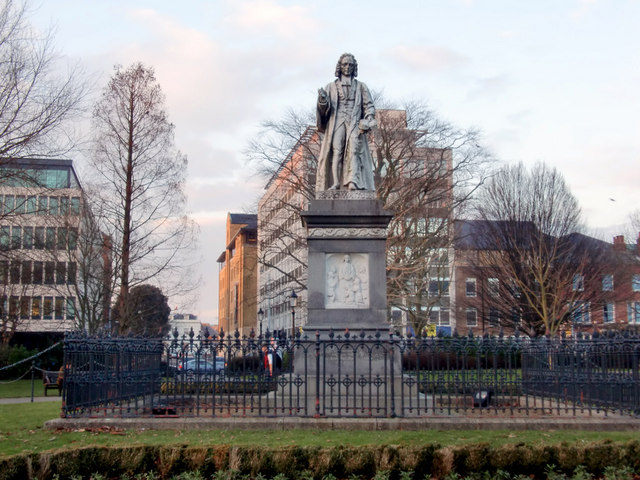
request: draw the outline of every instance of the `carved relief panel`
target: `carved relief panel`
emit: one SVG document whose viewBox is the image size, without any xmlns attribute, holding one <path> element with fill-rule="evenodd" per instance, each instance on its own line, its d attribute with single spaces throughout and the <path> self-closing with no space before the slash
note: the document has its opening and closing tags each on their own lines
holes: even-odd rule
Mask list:
<svg viewBox="0 0 640 480">
<path fill-rule="evenodd" d="M 364 309 L 369 308 L 369 253 L 337 253 L 325 255 L 325 270 L 326 274 L 325 285 L 325 309 L 337 308 Z"/>
</svg>

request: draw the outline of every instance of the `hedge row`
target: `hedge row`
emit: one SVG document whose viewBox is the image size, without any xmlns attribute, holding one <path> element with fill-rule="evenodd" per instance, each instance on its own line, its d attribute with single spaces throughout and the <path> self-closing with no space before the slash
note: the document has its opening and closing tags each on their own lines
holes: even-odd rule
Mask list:
<svg viewBox="0 0 640 480">
<path fill-rule="evenodd" d="M 186 445 L 174 446 L 91 447 L 80 449 L 18 455 L 0 460 L 0 479 L 49 479 L 56 475 L 60 478 L 79 476 L 86 478 L 97 471 L 109 479 L 152 471 L 165 480 L 182 472 L 198 472 L 207 478 L 221 471 L 234 471 L 254 478 L 258 475 L 268 478 L 281 474 L 292 480 L 300 477 L 302 471 L 307 479 L 312 475 L 316 480 L 331 475 L 339 479 L 356 478 L 373 478 L 377 473 L 388 472 L 390 480 L 406 478 L 408 471 L 414 480 L 429 478 L 441 479 L 454 473 L 463 477 L 480 471 L 492 474 L 505 471 L 512 475 L 526 475 L 532 478 L 543 478 L 550 465 L 554 465 L 554 471 L 570 474 L 581 464 L 592 475 L 601 475 L 607 467 L 627 467 L 636 472 L 640 471 L 640 442 L 634 441 L 627 443 L 605 442 L 582 445 L 564 444 L 553 446 L 511 445 L 497 447 L 481 444 L 468 446 L 442 447 L 438 445 L 410 446 L 320 447 L 295 447 L 278 448 L 239 446 L 190 447 Z"/>
</svg>

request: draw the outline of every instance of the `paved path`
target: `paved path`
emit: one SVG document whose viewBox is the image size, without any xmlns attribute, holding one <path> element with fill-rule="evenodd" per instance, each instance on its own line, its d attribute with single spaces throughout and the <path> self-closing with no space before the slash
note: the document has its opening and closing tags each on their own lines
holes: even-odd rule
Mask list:
<svg viewBox="0 0 640 480">
<path fill-rule="evenodd" d="M 0 398 L 0 405 L 5 404 L 14 404 L 31 403 L 31 397 L 21 397 L 19 398 Z M 32 402 L 44 402 L 61 401 L 61 396 L 45 396 L 47 397 L 41 396 L 43 397 L 34 397 Z"/>
</svg>

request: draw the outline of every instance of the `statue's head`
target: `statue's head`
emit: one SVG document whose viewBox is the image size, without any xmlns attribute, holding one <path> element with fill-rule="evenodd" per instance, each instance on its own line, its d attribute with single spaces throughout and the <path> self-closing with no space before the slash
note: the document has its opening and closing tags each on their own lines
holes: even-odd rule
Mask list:
<svg viewBox="0 0 640 480">
<path fill-rule="evenodd" d="M 352 54 L 348 53 L 343 53 L 340 57 L 337 63 L 335 72 L 335 76 L 339 78 L 340 76 L 345 75 L 345 69 L 350 69 L 350 74 L 352 77 L 356 77 L 358 73 L 358 67 L 357 62 L 355 58 Z M 351 67 L 342 64 L 351 64 Z M 345 63 L 342 61 L 346 59 Z"/>
</svg>

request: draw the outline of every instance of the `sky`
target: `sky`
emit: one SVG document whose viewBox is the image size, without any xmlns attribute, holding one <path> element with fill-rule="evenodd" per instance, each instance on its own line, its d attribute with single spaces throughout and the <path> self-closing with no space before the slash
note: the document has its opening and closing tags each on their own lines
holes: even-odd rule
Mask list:
<svg viewBox="0 0 640 480">
<path fill-rule="evenodd" d="M 165 95 L 168 115 L 176 127 L 176 145 L 189 159 L 187 191 L 189 212 L 200 225 L 201 283 L 198 302 L 186 310 L 208 323 L 217 323 L 218 267 L 216 260 L 225 247 L 225 223 L 228 212 L 250 212 L 265 187 L 242 154 L 263 120 L 281 118 L 288 108 L 306 109 L 314 106 L 318 88 L 332 80 L 336 61 L 342 52 L 353 52 L 359 64 L 359 79 L 391 100 L 422 99 L 443 119 L 461 127 L 475 127 L 483 132 L 483 143 L 500 162 L 533 164 L 542 161 L 560 170 L 582 207 L 587 228 L 609 235 L 626 232 L 629 214 L 640 207 L 640 1 L 630 0 L 547 0 L 533 1 L 493 0 L 297 1 L 263 0 L 39 0 L 29 18 L 37 29 L 55 28 L 55 43 L 61 62 L 80 63 L 95 84 L 96 99 L 117 64 L 127 66 L 139 61 L 153 67 Z M 73 157 L 80 173 L 86 160 Z"/>
</svg>

